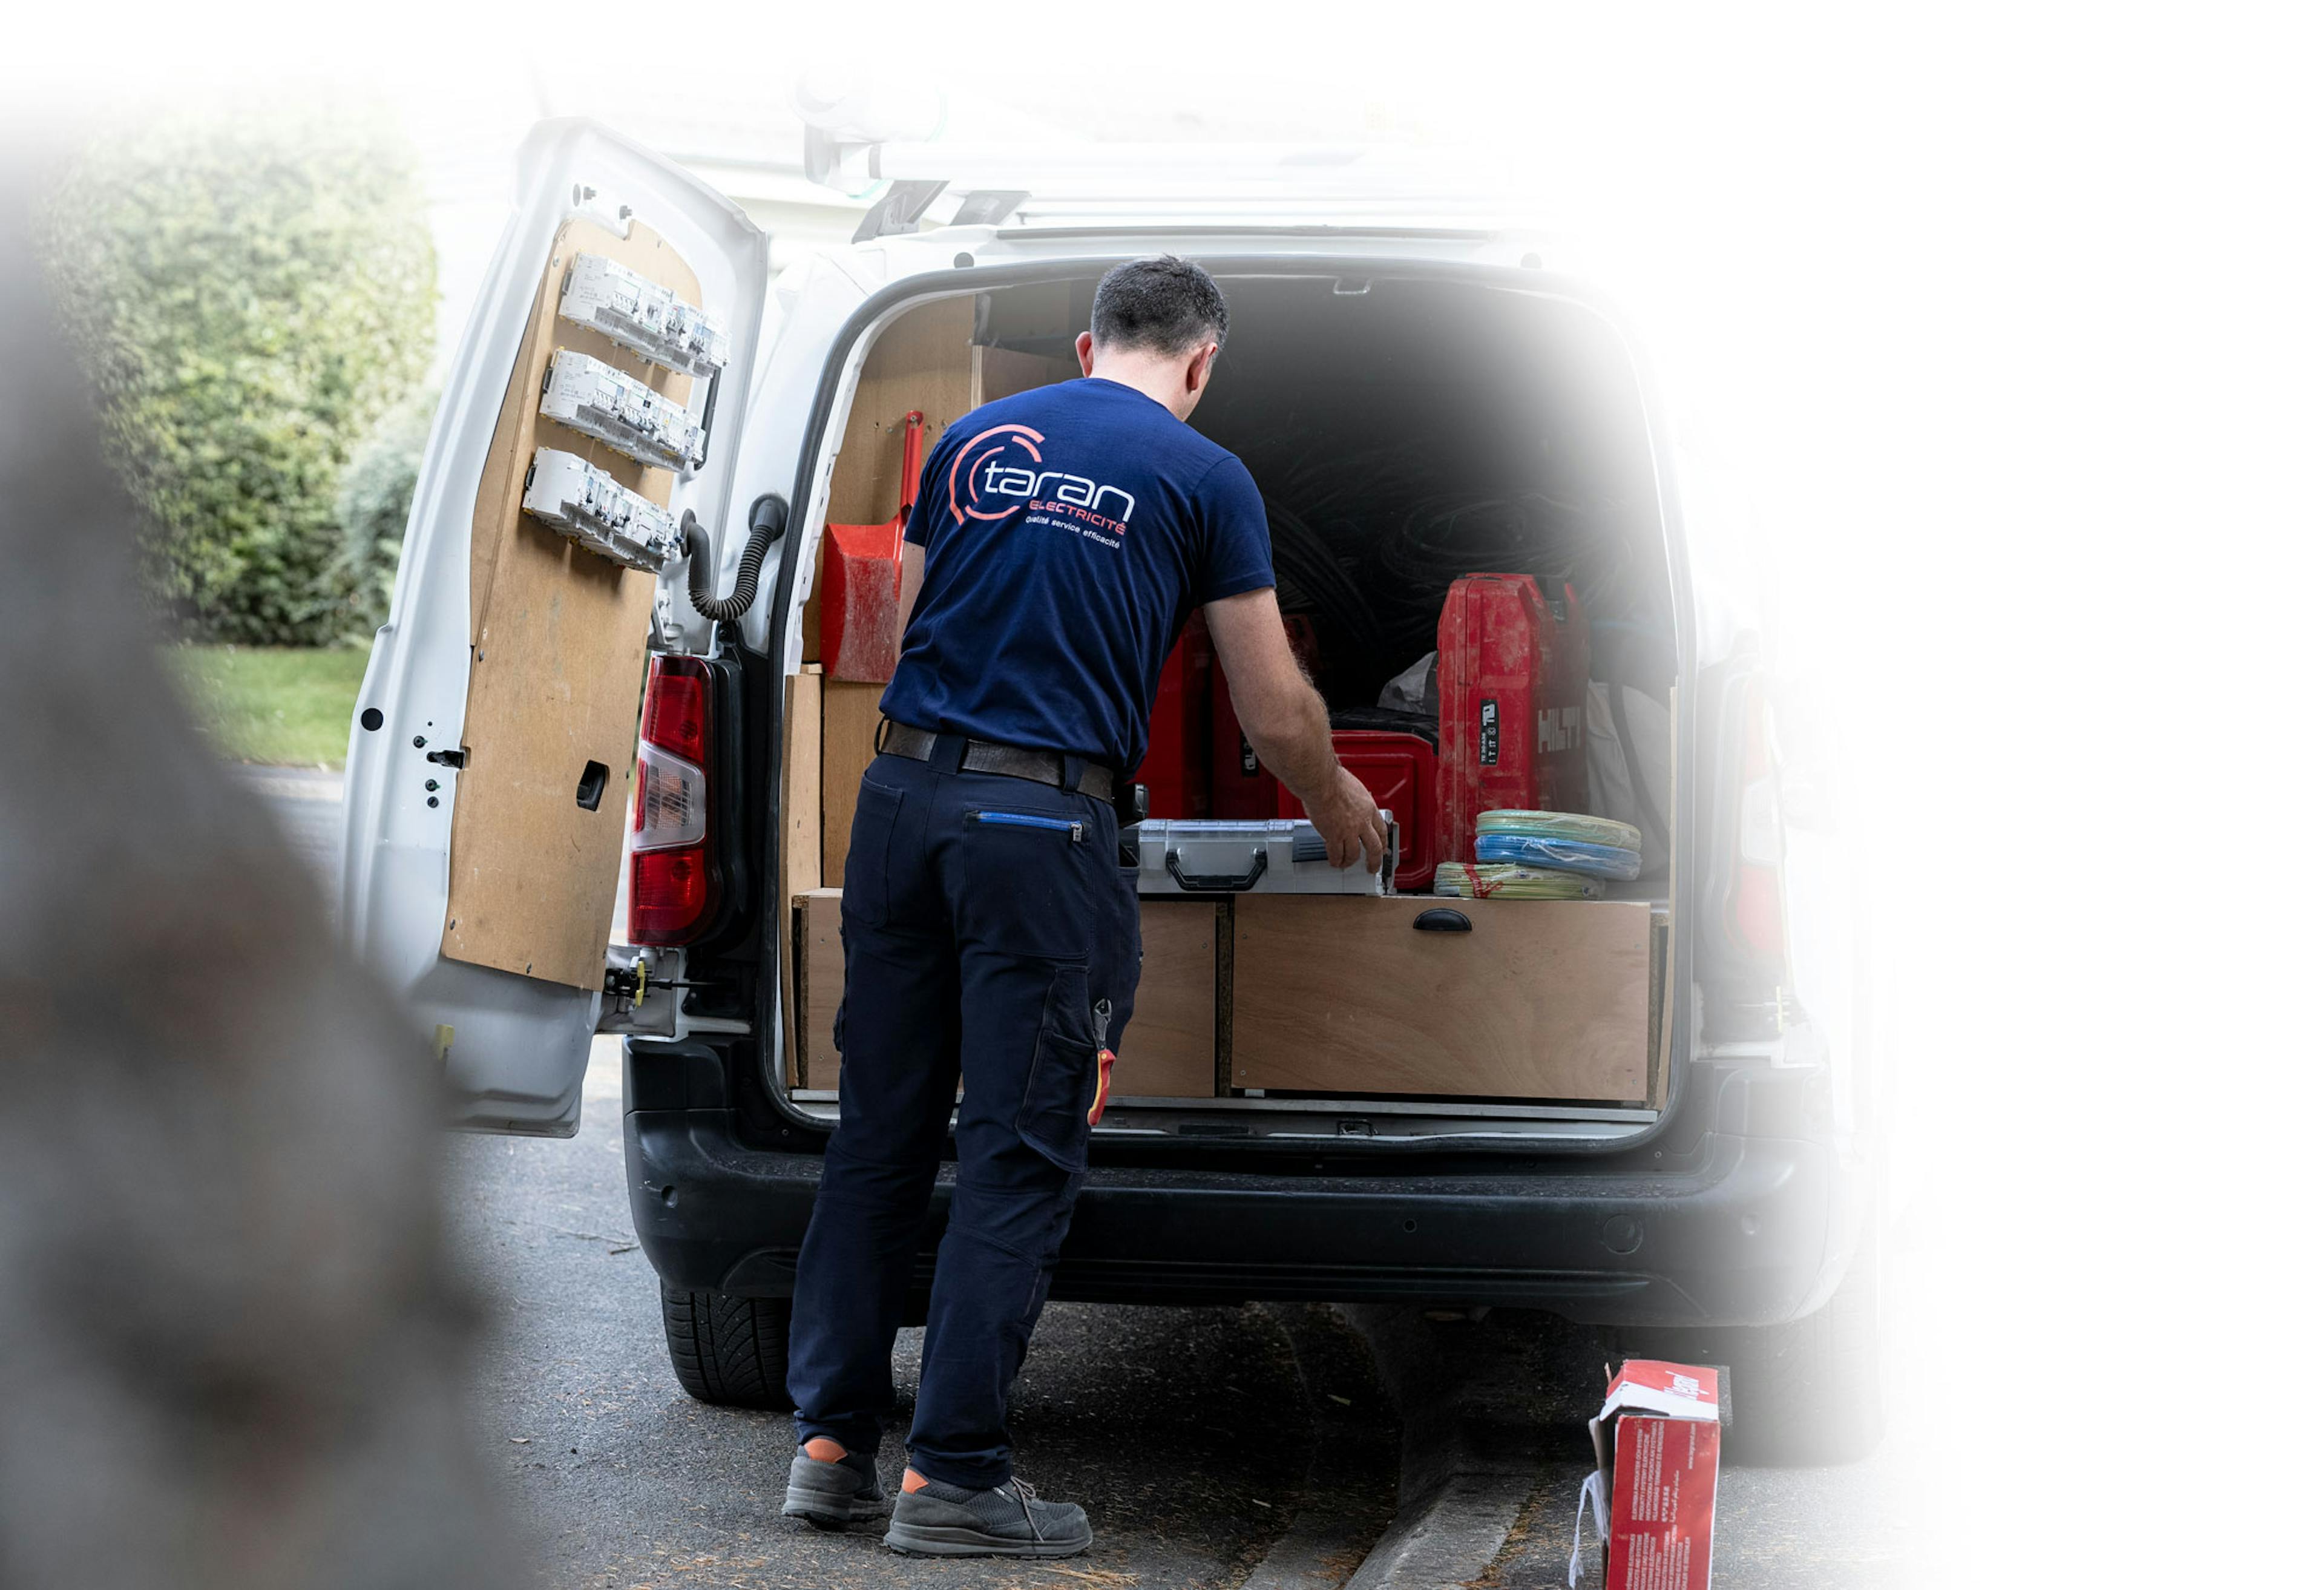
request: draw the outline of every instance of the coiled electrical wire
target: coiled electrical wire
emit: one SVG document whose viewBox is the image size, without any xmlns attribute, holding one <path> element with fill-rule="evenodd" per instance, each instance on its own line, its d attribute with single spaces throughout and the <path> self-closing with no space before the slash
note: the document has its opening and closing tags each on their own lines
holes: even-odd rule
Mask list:
<svg viewBox="0 0 2324 1590">
<path fill-rule="evenodd" d="M 1337 628 L 1348 642 L 1368 658 L 1381 652 L 1382 638 L 1376 615 L 1356 579 L 1340 561 L 1324 540 L 1299 515 L 1277 498 L 1264 498 L 1276 569 L 1286 607 L 1312 610 Z"/>
</svg>

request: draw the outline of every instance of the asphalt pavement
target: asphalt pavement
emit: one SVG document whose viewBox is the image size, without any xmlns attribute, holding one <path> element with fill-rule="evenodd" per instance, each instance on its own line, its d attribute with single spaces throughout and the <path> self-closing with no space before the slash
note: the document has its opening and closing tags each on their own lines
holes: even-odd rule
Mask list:
<svg viewBox="0 0 2324 1590">
<path fill-rule="evenodd" d="M 1099 1534 L 1093 1552 L 1065 1563 L 930 1562 L 887 1553 L 875 1532 L 822 1535 L 779 1518 L 782 1480 L 795 1439 L 787 1416 L 709 1409 L 681 1392 L 664 1356 L 656 1280 L 637 1246 L 624 1197 L 618 1041 L 604 1038 L 593 1050 L 579 1135 L 569 1142 L 458 1136 L 447 1142 L 445 1173 L 450 1227 L 458 1257 L 492 1323 L 475 1371 L 476 1435 L 500 1459 L 512 1519 L 530 1535 L 543 1585 L 636 1587 L 1050 1586 L 1288 1586 L 1429 1583 L 1512 1590 L 1563 1585 L 1606 1342 L 1549 1316 L 1497 1310 L 1480 1318 L 1277 1306 L 1171 1309 L 1060 1304 L 1044 1313 L 1011 1410 L 1022 1473 L 1045 1493 L 1084 1502 Z M 1715 1583 L 1721 1586 L 1904 1587 L 1932 1577 L 1913 1509 L 1910 1406 L 1871 1462 L 1826 1469 L 1726 1468 L 1720 1485 Z M 1399 1471 L 1408 1491 L 1446 1409 L 1462 1410 L 1486 1535 L 1477 1566 L 1444 1580 L 1364 1560 L 1397 1516 Z M 291 846 L 328 881 L 336 868 L 337 790 L 327 781 L 254 769 L 253 790 L 272 808 Z M 896 1368 L 908 1420 L 919 1333 L 905 1332 Z M 892 1488 L 902 1460 L 891 1438 L 882 1471 Z"/>
</svg>

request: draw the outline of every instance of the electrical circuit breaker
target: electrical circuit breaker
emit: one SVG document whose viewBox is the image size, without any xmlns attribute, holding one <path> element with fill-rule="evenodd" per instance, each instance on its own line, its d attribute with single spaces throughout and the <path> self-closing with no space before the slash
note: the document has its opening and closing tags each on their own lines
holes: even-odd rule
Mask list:
<svg viewBox="0 0 2324 1590">
<path fill-rule="evenodd" d="M 523 509 L 585 548 L 632 568 L 654 573 L 684 553 L 683 540 L 674 516 L 574 454 L 549 448 L 537 448 L 522 500 Z"/>
<path fill-rule="evenodd" d="M 585 254 L 576 257 L 565 282 L 558 311 L 563 318 L 600 331 L 615 342 L 667 368 L 695 376 L 714 375 L 727 361 L 730 342 L 725 333 L 700 310 L 679 300 L 674 291 L 604 256 Z"/>
<path fill-rule="evenodd" d="M 688 411 L 642 384 L 586 355 L 563 348 L 557 352 L 545 380 L 540 411 L 542 416 L 603 441 L 640 462 L 674 470 L 687 470 L 702 462 L 704 432 Z"/>
</svg>

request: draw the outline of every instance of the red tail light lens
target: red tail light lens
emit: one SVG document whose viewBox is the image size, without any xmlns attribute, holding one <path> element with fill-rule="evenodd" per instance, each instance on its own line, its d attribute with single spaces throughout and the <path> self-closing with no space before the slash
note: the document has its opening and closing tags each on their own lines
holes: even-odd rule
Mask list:
<svg viewBox="0 0 2324 1590">
<path fill-rule="evenodd" d="M 681 668 L 702 666 L 694 659 L 656 658 L 652 665 L 643 707 L 641 735 L 643 741 L 680 756 L 698 767 L 706 763 L 707 730 L 707 679 Z"/>
<path fill-rule="evenodd" d="M 640 945 L 673 945 L 686 942 L 708 913 L 712 901 L 706 853 L 700 846 L 676 850 L 638 852 L 632 855 L 630 901 L 630 942 Z"/>
<path fill-rule="evenodd" d="M 664 947 L 683 944 L 698 936 L 718 903 L 709 857 L 710 781 L 707 767 L 711 734 L 709 669 L 699 658 L 656 657 L 650 665 L 643 706 L 633 821 L 630 837 L 629 943 Z"/>
</svg>

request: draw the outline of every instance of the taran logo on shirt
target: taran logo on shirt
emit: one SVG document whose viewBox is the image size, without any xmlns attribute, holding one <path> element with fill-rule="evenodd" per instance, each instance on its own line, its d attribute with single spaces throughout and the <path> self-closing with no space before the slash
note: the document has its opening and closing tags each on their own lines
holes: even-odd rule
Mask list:
<svg viewBox="0 0 2324 1590">
<path fill-rule="evenodd" d="M 1047 511 L 1120 534 L 1134 511 L 1134 496 L 1120 488 L 1063 471 L 1040 469 L 1043 434 L 1023 424 L 1008 423 L 989 429 L 963 445 L 948 476 L 948 502 L 957 522 L 971 518 L 995 522 L 1037 498 Z"/>
</svg>

